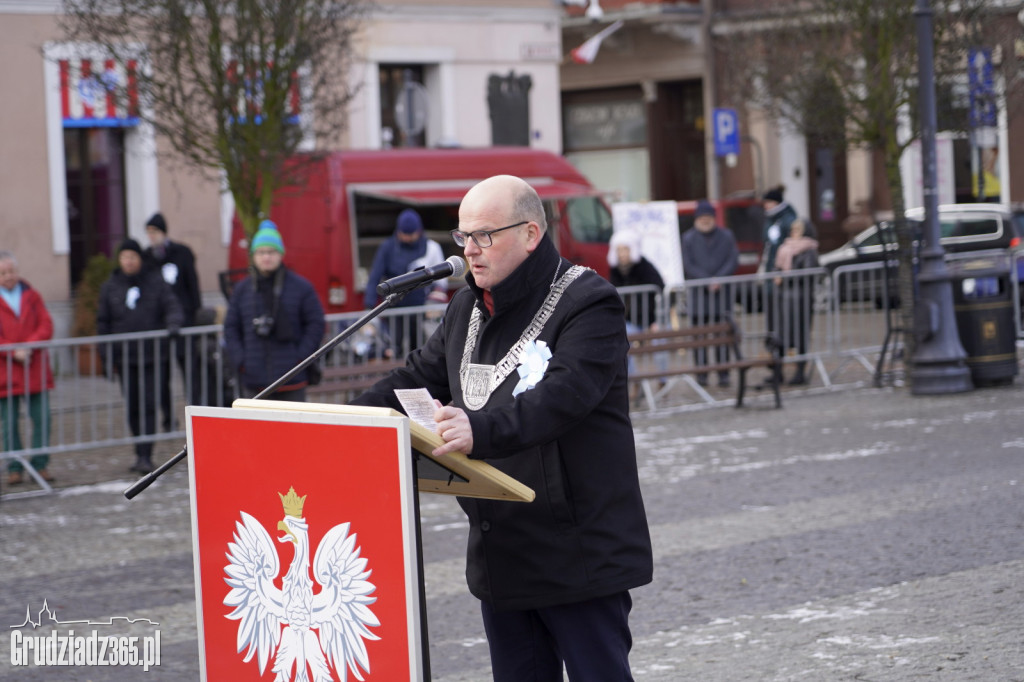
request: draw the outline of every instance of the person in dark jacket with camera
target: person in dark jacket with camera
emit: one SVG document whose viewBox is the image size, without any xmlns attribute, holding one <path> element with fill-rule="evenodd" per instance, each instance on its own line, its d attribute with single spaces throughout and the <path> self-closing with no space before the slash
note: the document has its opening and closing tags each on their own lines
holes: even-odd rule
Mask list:
<svg viewBox="0 0 1024 682">
<path fill-rule="evenodd" d="M 177 335 L 185 319 L 176 297 L 158 272 L 144 267 L 143 254 L 137 240 L 124 239 L 118 250 L 118 268 L 101 287 L 97 317 L 97 334 L 122 334 L 167 329 L 173 337 Z M 156 433 L 156 396 L 161 387 L 161 366 L 170 351 L 167 338 L 114 342 L 105 357 L 111 359 L 113 373 L 119 378 L 126 405 L 131 433 L 137 437 Z M 140 473 L 149 473 L 154 469 L 151 459 L 153 442 L 135 444 L 136 462 L 130 469 Z"/>
<path fill-rule="evenodd" d="M 283 266 L 285 250 L 281 235 L 273 221 L 263 220 L 253 238 L 250 247 L 253 264 L 252 273 L 238 284 L 232 293 L 224 325 L 224 335 L 228 354 L 239 378 L 245 397 L 252 397 L 284 375 L 318 349 L 325 332 L 324 311 L 313 287 L 309 281 Z M 306 368 L 267 399 L 304 401 L 310 370 Z"/>
<path fill-rule="evenodd" d="M 466 574 L 470 592 L 480 600 L 495 682 L 562 681 L 563 664 L 571 680 L 633 680 L 629 669 L 631 589 L 651 582 L 653 573 L 651 541 L 639 483 L 632 425 L 628 416 L 627 341 L 623 304 L 615 288 L 598 274 L 561 258 L 549 236 L 542 204 L 535 190 L 517 176 L 496 176 L 478 183 L 465 195 L 459 210 L 459 229 L 451 233 L 469 261 L 467 284 L 455 294 L 439 328 L 406 362 L 358 398 L 355 403 L 401 408 L 393 390 L 426 387 L 436 401 L 437 434 L 445 441 L 433 454 L 460 451 L 490 464 L 535 490 L 536 500 L 526 503 L 458 497 L 470 524 Z"/>
</svg>

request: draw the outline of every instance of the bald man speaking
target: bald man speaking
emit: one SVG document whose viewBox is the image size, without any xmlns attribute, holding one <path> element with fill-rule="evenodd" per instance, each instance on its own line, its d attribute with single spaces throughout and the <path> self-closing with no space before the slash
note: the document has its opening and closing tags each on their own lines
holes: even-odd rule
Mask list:
<svg viewBox="0 0 1024 682">
<path fill-rule="evenodd" d="M 483 180 L 468 191 L 459 208 L 459 226 L 451 235 L 468 262 L 467 283 L 452 299 L 442 324 L 424 345 L 410 354 L 406 363 L 359 397 L 355 403 L 402 408 L 392 389 L 426 387 L 439 402 L 434 418 L 444 442 L 435 455 L 457 450 L 487 462 L 532 488 L 538 497 L 531 503 L 458 498 L 470 524 L 467 554 L 467 583 L 481 605 L 495 682 L 562 681 L 563 664 L 571 681 L 632 680 L 628 659 L 632 640 L 627 619 L 632 605 L 629 590 L 651 582 L 653 571 L 651 542 L 638 479 L 633 431 L 628 412 L 627 349 L 623 304 L 614 287 L 595 272 L 562 260 L 548 235 L 542 202 L 534 189 L 521 178 L 504 175 Z"/>
</svg>

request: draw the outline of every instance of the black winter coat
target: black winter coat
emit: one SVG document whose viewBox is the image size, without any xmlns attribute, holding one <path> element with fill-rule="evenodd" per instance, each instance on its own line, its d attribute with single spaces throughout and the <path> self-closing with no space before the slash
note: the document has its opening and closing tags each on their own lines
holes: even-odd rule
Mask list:
<svg viewBox="0 0 1024 682">
<path fill-rule="evenodd" d="M 187 245 L 165 240 L 161 256 L 151 247 L 146 249 L 145 254 L 152 268 L 161 274 L 166 282 L 170 285 L 182 308 L 185 321 L 184 326 L 190 326 L 194 324 L 196 314 L 202 304 L 201 293 L 192 250 Z"/>
<path fill-rule="evenodd" d="M 178 300 L 158 272 L 145 268 L 135 275 L 130 276 L 117 269 L 101 287 L 97 317 L 97 333 L 102 335 L 129 333 L 166 329 L 176 332 L 183 326 L 184 317 Z M 113 344 L 113 357 L 118 367 L 127 348 L 127 360 L 133 364 L 149 364 L 154 362 L 158 345 L 154 340 L 143 343 L 131 342 Z M 159 345 L 160 357 L 166 360 L 168 351 L 168 339 L 161 339 Z"/>
<path fill-rule="evenodd" d="M 253 276 L 247 277 L 236 286 L 232 294 L 224 325 L 224 336 L 228 354 L 243 384 L 252 389 L 262 389 L 271 384 L 317 350 L 323 339 L 325 328 L 324 312 L 316 293 L 309 281 L 285 268 L 278 306 L 273 311 L 265 305 L 262 295 L 257 290 Z M 275 317 L 275 325 L 268 336 L 258 336 L 253 320 L 264 315 Z M 285 387 L 300 387 L 308 382 L 307 372 L 303 369 Z"/>
<path fill-rule="evenodd" d="M 609 279 L 613 286 L 618 287 L 649 285 L 655 286 L 660 290 L 664 289 L 664 282 L 656 267 L 642 255 L 639 260 L 624 275 L 620 268 L 613 266 L 610 270 Z M 645 295 L 646 300 L 642 309 L 638 310 L 631 310 L 631 304 L 638 299 L 630 295 L 624 302 L 626 319 L 638 325 L 646 322 L 648 326 L 658 321 L 657 292 L 651 292 Z"/>
<path fill-rule="evenodd" d="M 466 577 L 472 594 L 501 610 L 534 609 L 610 595 L 648 583 L 652 578 L 652 549 L 638 478 L 633 432 L 628 413 L 626 338 L 622 301 L 611 284 L 589 269 L 570 285 L 538 338 L 553 352 L 544 377 L 533 388 L 513 397 L 519 374 L 513 371 L 479 411 L 467 411 L 475 440 L 471 457 L 482 459 L 533 489 L 537 498 L 531 503 L 458 498 L 470 522 Z M 482 292 L 472 281 L 454 296 L 442 324 L 423 347 L 410 354 L 405 368 L 397 369 L 355 402 L 400 408 L 392 389 L 426 387 L 435 398 L 464 408 L 459 372 L 471 309 L 478 306 L 485 313 L 473 362 L 495 365 L 520 337 L 547 294 L 557 267 L 562 274 L 572 265 L 561 258 L 547 237 L 535 252 L 492 292 L 496 312 L 491 318 L 482 304 Z"/>
</svg>

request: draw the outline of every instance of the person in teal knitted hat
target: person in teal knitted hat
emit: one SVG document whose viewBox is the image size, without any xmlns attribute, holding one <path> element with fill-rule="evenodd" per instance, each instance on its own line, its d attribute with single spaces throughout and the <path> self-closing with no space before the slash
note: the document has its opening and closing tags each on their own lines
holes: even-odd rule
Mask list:
<svg viewBox="0 0 1024 682">
<path fill-rule="evenodd" d="M 252 266 L 249 276 L 237 283 L 232 291 L 223 328 L 226 349 L 243 396 L 254 397 L 318 349 L 325 330 L 324 312 L 312 283 L 283 265 L 284 247 L 280 232 L 271 220 L 263 220 L 251 241 Z M 317 381 L 315 371 L 307 367 L 265 399 L 304 401 L 308 384 Z"/>
<path fill-rule="evenodd" d="M 275 223 L 270 220 L 262 220 L 256 232 L 253 237 L 250 248 L 250 253 L 254 252 L 261 247 L 269 247 L 277 250 L 283 256 L 285 251 L 281 235 Z"/>
</svg>

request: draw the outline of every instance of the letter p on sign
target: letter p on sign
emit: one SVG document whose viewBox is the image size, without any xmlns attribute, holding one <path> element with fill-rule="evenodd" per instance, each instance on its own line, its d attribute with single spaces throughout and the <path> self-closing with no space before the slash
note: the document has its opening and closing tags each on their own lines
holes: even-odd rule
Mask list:
<svg viewBox="0 0 1024 682">
<path fill-rule="evenodd" d="M 738 155 L 740 151 L 740 142 L 738 116 L 735 110 L 730 108 L 714 108 L 713 113 L 713 127 L 714 149 L 715 155 L 721 157 L 732 155 Z"/>
</svg>

